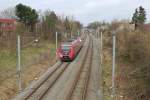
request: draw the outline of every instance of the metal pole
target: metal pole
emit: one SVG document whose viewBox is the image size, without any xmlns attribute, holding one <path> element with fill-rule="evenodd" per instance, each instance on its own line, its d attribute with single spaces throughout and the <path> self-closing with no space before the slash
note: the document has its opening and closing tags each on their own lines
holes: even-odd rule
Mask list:
<svg viewBox="0 0 150 100">
<path fill-rule="evenodd" d="M 79 29 L 78 31 L 78 38 L 80 36 Z"/>
<path fill-rule="evenodd" d="M 57 53 L 58 41 L 58 33 L 56 31 L 56 56 L 57 58 Z"/>
<path fill-rule="evenodd" d="M 101 39 L 100 45 L 101 57 L 101 67 L 102 65 L 102 60 L 103 52 L 102 54 L 103 50 L 103 36 L 101 31 L 101 37 L 100 41 Z"/>
<path fill-rule="evenodd" d="M 97 29 L 97 37 L 98 39 L 98 35 L 99 33 Z"/>
<path fill-rule="evenodd" d="M 19 92 L 23 91 L 22 90 L 22 84 L 21 80 L 22 82 L 21 75 L 21 69 L 20 56 L 20 35 L 18 35 L 18 41 L 17 45 L 18 43 L 17 48 L 18 62 L 18 69 L 17 67 L 18 71 L 18 82 Z"/>
<path fill-rule="evenodd" d="M 72 30 L 70 34 L 71 34 L 71 37 L 69 38 L 72 38 Z"/>
<path fill-rule="evenodd" d="M 116 50 L 116 36 L 114 32 L 113 34 L 113 57 L 112 64 L 113 62 L 112 67 L 112 94 L 114 97 L 115 93 L 115 69 L 116 65 L 115 67 L 116 63 L 115 65 L 116 60 L 115 62 L 116 58 L 115 56 L 116 56 L 115 52 L 116 52 L 115 48 Z"/>
</svg>

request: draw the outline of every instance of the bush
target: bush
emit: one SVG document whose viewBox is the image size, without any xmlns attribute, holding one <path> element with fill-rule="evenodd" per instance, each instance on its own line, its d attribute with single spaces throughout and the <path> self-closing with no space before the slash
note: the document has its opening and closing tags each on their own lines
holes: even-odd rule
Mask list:
<svg viewBox="0 0 150 100">
<path fill-rule="evenodd" d="M 117 36 L 118 44 L 117 51 L 118 51 L 117 55 L 120 60 L 121 58 L 123 62 L 128 62 L 133 65 L 131 69 L 132 69 L 130 74 L 129 72 L 129 76 L 131 73 L 132 78 L 135 78 L 140 86 L 144 92 L 143 94 L 148 96 L 148 94 L 150 91 L 149 84 L 150 86 L 150 79 L 149 75 L 150 69 L 149 64 L 150 66 L 150 44 L 149 46 L 150 40 L 150 34 L 148 32 L 138 31 L 134 32 L 133 30 L 132 32 L 122 31 L 123 32 L 119 32 Z M 139 87 L 135 87 L 135 89 L 137 88 Z"/>
</svg>

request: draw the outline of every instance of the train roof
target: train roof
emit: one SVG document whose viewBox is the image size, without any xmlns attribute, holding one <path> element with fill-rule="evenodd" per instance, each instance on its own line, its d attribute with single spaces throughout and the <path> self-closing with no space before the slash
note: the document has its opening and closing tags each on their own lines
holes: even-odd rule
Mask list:
<svg viewBox="0 0 150 100">
<path fill-rule="evenodd" d="M 76 40 L 75 38 L 70 38 L 72 39 L 68 39 L 67 42 L 72 42 Z"/>
<path fill-rule="evenodd" d="M 67 40 L 67 41 L 62 43 L 61 46 L 71 46 L 77 43 L 78 41 L 79 38 L 80 40 L 79 36 L 78 38 L 71 38 Z"/>
</svg>

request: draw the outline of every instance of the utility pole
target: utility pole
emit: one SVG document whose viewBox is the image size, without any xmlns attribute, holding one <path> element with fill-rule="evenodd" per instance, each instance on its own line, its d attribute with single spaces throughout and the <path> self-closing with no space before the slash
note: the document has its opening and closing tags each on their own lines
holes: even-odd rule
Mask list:
<svg viewBox="0 0 150 100">
<path fill-rule="evenodd" d="M 101 67 L 102 65 L 102 60 L 103 52 L 102 54 L 103 50 L 103 36 L 101 31 L 100 37 L 101 35 L 100 39 L 101 43 L 100 41 L 100 50 L 101 54 L 100 52 L 101 56 Z"/>
<path fill-rule="evenodd" d="M 56 34 L 56 48 L 55 46 L 56 52 L 56 59 L 57 57 L 57 53 L 58 41 L 58 33 L 56 32 L 55 36 Z"/>
<path fill-rule="evenodd" d="M 17 57 L 18 55 L 17 59 L 18 57 L 17 68 L 18 80 L 18 84 L 19 92 L 23 91 L 22 90 L 22 84 L 21 73 L 21 69 L 20 56 L 20 35 L 18 35 L 17 48 Z"/>
<path fill-rule="evenodd" d="M 78 38 L 80 35 L 80 33 L 78 29 Z"/>
<path fill-rule="evenodd" d="M 112 34 L 113 36 L 113 52 L 112 50 L 113 54 L 112 60 L 113 58 L 112 63 L 112 95 L 114 98 L 115 92 L 115 74 L 116 60 L 116 34 L 113 30 Z"/>
</svg>

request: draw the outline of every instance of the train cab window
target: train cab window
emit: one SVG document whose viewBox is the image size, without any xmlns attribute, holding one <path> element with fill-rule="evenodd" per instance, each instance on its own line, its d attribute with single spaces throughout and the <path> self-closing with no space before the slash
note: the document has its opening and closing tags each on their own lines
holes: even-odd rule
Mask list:
<svg viewBox="0 0 150 100">
<path fill-rule="evenodd" d="M 68 45 L 64 45 L 60 47 L 63 49 L 61 50 L 70 50 L 70 47 L 72 46 Z"/>
</svg>

